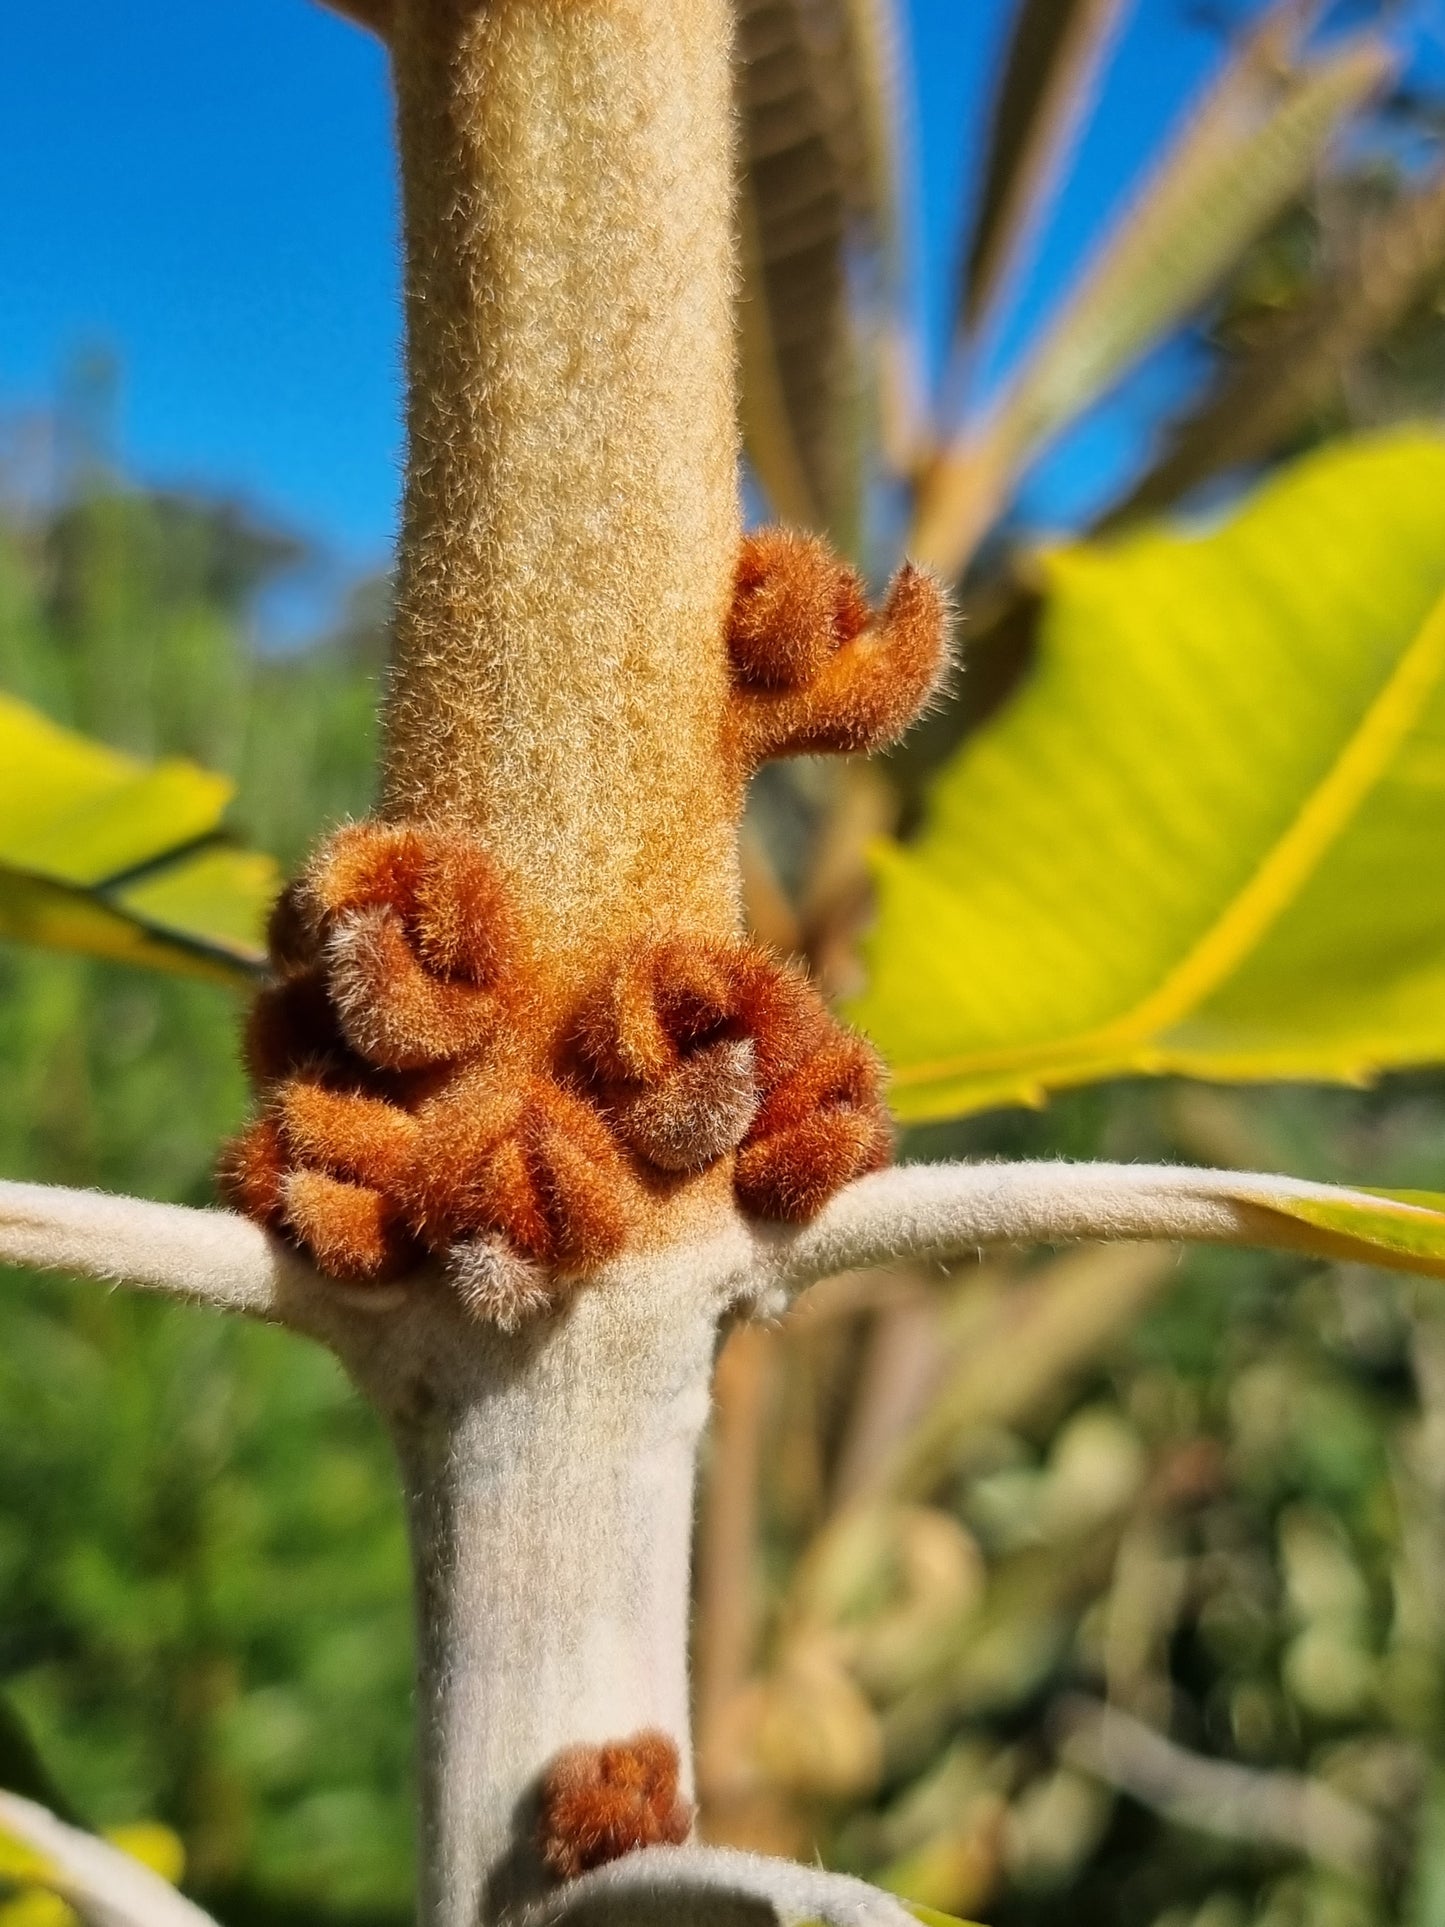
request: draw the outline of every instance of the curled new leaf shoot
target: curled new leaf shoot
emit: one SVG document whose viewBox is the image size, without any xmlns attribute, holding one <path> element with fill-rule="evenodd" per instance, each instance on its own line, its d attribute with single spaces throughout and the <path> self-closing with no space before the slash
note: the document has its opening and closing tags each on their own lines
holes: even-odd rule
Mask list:
<svg viewBox="0 0 1445 1927">
<path fill-rule="evenodd" d="M 440 1259 L 472 1314 L 508 1329 L 556 1308 L 570 1280 L 591 1276 L 640 1241 L 687 1185 L 729 1180 L 741 1209 L 764 1221 L 805 1222 L 844 1185 L 887 1162 L 892 1144 L 878 1061 L 866 1043 L 840 1026 L 804 977 L 755 945 L 679 925 L 558 957 L 501 864 L 476 837 L 446 823 L 399 818 L 343 827 L 324 843 L 278 904 L 269 928 L 273 978 L 253 1010 L 246 1049 L 261 1108 L 220 1164 L 223 1192 L 238 1209 L 295 1244 L 323 1274 L 356 1284 L 386 1283 Z M 714 731 L 715 785 L 738 814 L 747 774 L 769 755 L 876 747 L 897 737 L 929 697 L 944 665 L 945 608 L 933 579 L 906 568 L 875 615 L 855 574 L 818 541 L 769 530 L 743 543 L 727 637 L 732 675 Z"/>
</svg>

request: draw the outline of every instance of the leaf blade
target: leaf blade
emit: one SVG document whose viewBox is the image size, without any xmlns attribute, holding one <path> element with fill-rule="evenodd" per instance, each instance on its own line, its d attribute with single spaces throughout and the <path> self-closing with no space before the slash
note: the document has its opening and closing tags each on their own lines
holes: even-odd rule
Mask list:
<svg viewBox="0 0 1445 1927">
<path fill-rule="evenodd" d="M 229 779 L 178 758 L 148 765 L 66 729 L 16 699 L 0 693 L 0 937 L 236 984 L 249 980 L 264 962 L 263 921 L 280 879 L 272 859 L 226 842 L 221 819 L 234 791 Z"/>
<path fill-rule="evenodd" d="M 940 1117 L 1112 1076 L 1168 1072 L 1239 1079 L 1283 1075 L 1361 1080 L 1390 1065 L 1445 1056 L 1445 897 L 1429 861 L 1445 823 L 1445 441 L 1406 434 L 1348 445 L 1302 463 L 1208 536 L 1153 532 L 1054 556 L 1037 673 L 1012 705 L 967 746 L 936 785 L 928 829 L 915 847 L 879 851 L 880 920 L 872 943 L 873 982 L 857 1013 L 895 1063 L 896 1106 L 904 1118 Z"/>
</svg>

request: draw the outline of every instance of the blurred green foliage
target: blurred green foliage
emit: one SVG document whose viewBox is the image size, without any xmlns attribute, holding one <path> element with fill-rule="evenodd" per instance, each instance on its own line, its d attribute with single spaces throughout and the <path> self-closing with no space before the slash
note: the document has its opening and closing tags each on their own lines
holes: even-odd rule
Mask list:
<svg viewBox="0 0 1445 1927">
<path fill-rule="evenodd" d="M 266 1894 L 316 1901 L 299 1919 L 406 1917 L 411 1890 L 409 1603 L 403 1526 L 386 1442 L 327 1354 L 268 1331 L 59 1283 L 8 1279 L 0 1306 L 0 1682 L 0 1777 L 105 1826 L 159 1815 L 183 1833 L 195 1888 L 217 1894 L 227 1922 L 288 1920 Z M 191 756 L 238 779 L 237 822 L 251 839 L 293 861 L 321 822 L 368 807 L 379 639 L 363 605 L 342 634 L 300 656 L 265 657 L 248 644 L 250 600 L 290 550 L 208 505 L 96 486 L 49 519 L 0 531 L 0 685 L 127 751 Z M 7 1174 L 208 1203 L 213 1150 L 247 1102 L 235 1048 L 238 1000 L 223 988 L 0 946 L 0 1168 Z"/>
</svg>

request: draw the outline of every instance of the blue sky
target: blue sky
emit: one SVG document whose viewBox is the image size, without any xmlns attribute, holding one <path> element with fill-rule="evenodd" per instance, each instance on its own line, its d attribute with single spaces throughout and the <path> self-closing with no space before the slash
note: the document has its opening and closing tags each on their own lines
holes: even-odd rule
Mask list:
<svg viewBox="0 0 1445 1927">
<path fill-rule="evenodd" d="M 115 355 L 121 370 L 115 453 L 128 471 L 156 484 L 195 484 L 242 500 L 327 547 L 346 567 L 383 562 L 392 533 L 400 452 L 397 245 L 386 73 L 381 48 L 366 35 L 305 0 L 54 0 L 8 21 L 0 93 L 0 417 L 44 412 L 79 356 L 98 347 Z M 1015 346 L 1076 265 L 1089 239 L 1219 58 L 1221 33 L 1181 0 L 1132 0 L 1106 87 L 1008 331 Z M 962 181 L 968 177 L 1007 11 L 1005 0 L 906 0 L 915 92 L 920 252 L 935 333 L 947 306 Z M 1226 17 L 1246 18 L 1258 0 L 1235 0 Z"/>
</svg>

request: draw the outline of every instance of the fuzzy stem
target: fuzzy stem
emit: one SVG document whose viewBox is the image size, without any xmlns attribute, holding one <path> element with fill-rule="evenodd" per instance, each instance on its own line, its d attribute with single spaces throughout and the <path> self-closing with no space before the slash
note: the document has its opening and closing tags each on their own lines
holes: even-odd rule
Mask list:
<svg viewBox="0 0 1445 1927">
<path fill-rule="evenodd" d="M 1441 1214 L 1432 1207 L 1290 1177 L 1189 1167 L 1043 1161 L 1035 1162 L 903 1166 L 864 1178 L 838 1194 L 812 1222 L 775 1239 L 768 1257 L 772 1291 L 785 1295 L 836 1273 L 909 1259 L 957 1260 L 992 1245 L 1173 1240 L 1280 1249 L 1373 1263 L 1432 1276 L 1445 1276 Z"/>
<path fill-rule="evenodd" d="M 545 1890 L 532 1836 L 537 1780 L 553 1756 L 572 1743 L 623 1739 L 646 1727 L 672 1736 L 688 1772 L 689 1730 L 686 1642 L 694 1465 L 712 1367 L 714 1299 L 694 1274 L 656 1261 L 632 1261 L 601 1289 L 580 1294 L 554 1324 L 510 1339 L 486 1335 L 437 1302 L 402 1335 L 381 1340 L 351 1368 L 387 1414 L 402 1465 L 417 1582 L 422 1875 L 419 1917 L 423 1927 L 471 1927 L 496 1920 Z"/>
<path fill-rule="evenodd" d="M 549 957 L 562 957 L 654 920 L 731 931 L 737 919 L 731 796 L 720 794 L 716 740 L 726 681 L 724 625 L 738 538 L 733 380 L 729 0 L 401 0 L 393 30 L 406 240 L 409 444 L 383 798 L 388 813 L 451 817 L 472 826 L 507 872 Z"/>
<path fill-rule="evenodd" d="M 738 544 L 732 300 L 731 0 L 393 0 L 391 11 L 406 254 L 408 441 L 392 677 L 386 706 L 382 813 L 458 823 L 477 836 L 501 870 L 536 949 L 535 996 L 561 1007 L 599 957 L 653 927 L 732 935 L 739 925 L 735 783 L 718 751 L 728 679 L 725 628 Z M 541 1889 L 526 1813 L 540 1773 L 560 1748 L 660 1727 L 675 1739 L 689 1773 L 686 1618 L 693 1469 L 712 1359 L 717 1303 L 643 1262 L 580 1296 L 557 1322 L 509 1343 L 462 1331 L 411 1369 L 386 1347 L 351 1365 L 391 1421 L 407 1489 L 417 1581 L 424 1927 L 472 1927 Z"/>
<path fill-rule="evenodd" d="M 307 1310 L 316 1276 L 296 1254 L 247 1219 L 235 1215 L 65 1187 L 0 1181 L 0 1263 L 71 1272 L 263 1319 L 309 1328 Z"/>
</svg>

